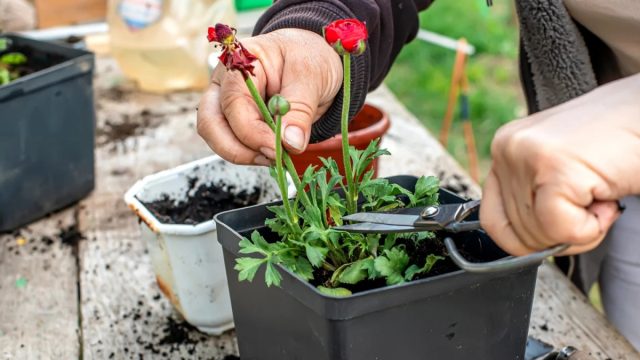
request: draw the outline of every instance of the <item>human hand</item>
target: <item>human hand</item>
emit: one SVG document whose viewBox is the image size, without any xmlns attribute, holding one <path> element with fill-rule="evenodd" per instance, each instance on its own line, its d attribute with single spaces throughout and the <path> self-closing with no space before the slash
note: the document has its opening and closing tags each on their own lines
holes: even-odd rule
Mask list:
<svg viewBox="0 0 640 360">
<path fill-rule="evenodd" d="M 640 182 L 637 178 L 640 165 L 640 76 L 634 76 L 599 88 L 583 96 L 556 107 L 508 124 L 499 130 L 492 143 L 493 166 L 484 186 L 483 202 L 480 213 L 482 226 L 501 248 L 514 255 L 522 255 L 563 243 L 572 245 L 566 254 L 581 253 L 595 248 L 603 239 L 612 224 L 620 214 L 617 200 L 627 195 L 640 194 Z"/>
<path fill-rule="evenodd" d="M 320 118 L 329 108 L 341 87 L 343 74 L 341 61 L 338 55 L 319 34 L 299 29 L 283 29 L 243 40 L 242 44 L 260 60 L 254 63 L 255 67 L 253 80 L 262 97 L 267 98 L 279 93 L 291 103 L 291 109 L 283 119 L 283 135 L 284 145 L 290 153 L 300 153 L 305 149 L 309 141 L 312 124 Z M 214 71 L 210 87 L 201 99 L 198 112 L 198 132 L 215 152 L 223 158 L 236 164 L 251 165 L 269 165 L 275 157 L 275 135 L 263 119 L 249 92 L 241 74 L 236 71 L 227 71 L 221 63 Z"/>
</svg>

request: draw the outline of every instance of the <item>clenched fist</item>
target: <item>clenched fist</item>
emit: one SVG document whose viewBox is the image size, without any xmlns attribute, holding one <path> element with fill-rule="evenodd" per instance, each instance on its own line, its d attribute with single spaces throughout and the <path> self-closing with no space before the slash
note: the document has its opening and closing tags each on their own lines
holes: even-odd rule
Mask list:
<svg viewBox="0 0 640 360">
<path fill-rule="evenodd" d="M 521 255 L 562 243 L 571 244 L 570 254 L 588 251 L 598 245 L 620 213 L 616 201 L 627 195 L 640 194 L 640 75 L 636 75 L 601 87 L 583 96 L 556 107 L 508 124 L 498 131 L 492 145 L 492 168 L 485 184 L 480 216 L 483 227 L 504 250 L 515 255 Z"/>
</svg>

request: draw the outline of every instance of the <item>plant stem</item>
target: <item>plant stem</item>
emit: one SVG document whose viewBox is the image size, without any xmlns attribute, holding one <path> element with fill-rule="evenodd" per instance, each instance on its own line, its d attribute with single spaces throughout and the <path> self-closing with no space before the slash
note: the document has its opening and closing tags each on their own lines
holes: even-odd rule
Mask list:
<svg viewBox="0 0 640 360">
<path fill-rule="evenodd" d="M 276 125 L 270 112 L 269 111 L 267 106 L 251 78 L 252 77 L 247 77 L 245 82 L 260 112 L 264 116 L 265 120 L 272 130 L 275 132 L 275 127 Z"/>
<path fill-rule="evenodd" d="M 343 57 L 343 79 L 343 100 L 341 124 L 342 148 L 345 177 L 347 181 L 347 187 L 346 202 L 347 212 L 351 214 L 356 212 L 357 200 L 357 195 L 355 188 L 354 179 L 349 151 L 348 129 L 349 121 L 349 115 L 351 96 L 351 55 L 347 52 Z"/>
<path fill-rule="evenodd" d="M 252 77 L 247 77 L 245 81 L 250 93 L 260 112 L 271 129 L 276 133 L 276 125 L 270 112 L 269 111 L 267 106 L 260 94 L 251 78 Z M 284 164 L 291 177 L 298 194 L 300 194 L 304 205 L 308 207 L 310 204 L 309 198 L 302 187 L 301 182 L 298 176 L 292 161 L 288 153 L 283 152 L 283 156 Z M 283 199 L 288 198 L 288 193 L 283 191 L 282 195 Z"/>
<path fill-rule="evenodd" d="M 283 167 L 282 160 L 283 151 L 282 146 L 282 132 L 281 128 L 282 122 L 282 116 L 278 115 L 276 117 L 276 172 L 278 185 L 280 188 L 281 193 L 283 197 L 283 204 L 288 218 L 293 228 L 292 230 L 298 230 L 299 226 L 298 225 L 297 219 L 292 211 L 288 196 L 287 195 L 287 188 L 286 179 Z"/>
</svg>

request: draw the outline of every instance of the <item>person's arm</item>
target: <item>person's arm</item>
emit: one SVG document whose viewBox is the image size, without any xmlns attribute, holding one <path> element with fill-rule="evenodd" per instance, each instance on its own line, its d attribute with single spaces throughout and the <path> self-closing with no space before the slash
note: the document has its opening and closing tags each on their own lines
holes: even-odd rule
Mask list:
<svg viewBox="0 0 640 360">
<path fill-rule="evenodd" d="M 291 110 L 283 119 L 283 143 L 290 153 L 299 153 L 305 150 L 310 140 L 317 141 L 325 139 L 339 132 L 342 78 L 342 65 L 340 57 L 322 38 L 322 28 L 334 20 L 344 18 L 356 18 L 366 22 L 370 35 L 366 53 L 352 61 L 352 115 L 362 107 L 367 91 L 380 84 L 403 45 L 414 37 L 418 27 L 418 11 L 427 7 L 432 0 L 325 0 L 319 1 L 279 0 L 262 17 L 256 27 L 256 36 L 242 40 L 246 47 L 258 56 L 253 81 L 266 99 L 279 93 L 291 102 Z M 242 76 L 234 72 L 227 72 L 219 65 L 212 77 L 212 84 L 202 98 L 198 113 L 198 132 L 214 151 L 225 159 L 238 164 L 252 164 L 267 165 L 274 157 L 275 136 L 261 117 L 246 88 Z"/>
<path fill-rule="evenodd" d="M 370 36 L 366 53 L 353 59 L 352 66 L 353 81 L 351 99 L 351 116 L 355 115 L 363 106 L 367 92 L 380 85 L 403 46 L 414 38 L 419 27 L 418 12 L 428 7 L 434 0 L 330 0 L 316 1 L 294 0 L 278 0 L 259 20 L 254 31 L 254 35 L 262 34 L 285 28 L 301 28 L 321 34 L 323 27 L 335 20 L 347 18 L 356 18 L 366 23 Z M 340 92 L 331 107 L 319 122 L 314 123 L 310 142 L 320 141 L 339 133 L 342 102 L 342 92 Z"/>
<path fill-rule="evenodd" d="M 483 227 L 501 248 L 514 255 L 521 255 L 562 243 L 571 244 L 568 254 L 585 252 L 597 246 L 621 212 L 616 201 L 625 196 L 640 194 L 640 86 L 640 74 L 605 85 L 580 97 L 556 107 L 507 124 L 498 131 L 492 145 L 492 169 L 485 183 L 480 218 Z"/>
</svg>

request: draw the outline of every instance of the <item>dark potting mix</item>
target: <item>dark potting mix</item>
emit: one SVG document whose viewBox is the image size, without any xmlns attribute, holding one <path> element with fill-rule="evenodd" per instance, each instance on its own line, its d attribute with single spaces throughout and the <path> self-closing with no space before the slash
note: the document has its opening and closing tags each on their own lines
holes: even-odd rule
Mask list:
<svg viewBox="0 0 640 360">
<path fill-rule="evenodd" d="M 160 199 L 152 202 L 147 202 L 141 201 L 161 223 L 170 224 L 180 224 L 193 225 L 210 220 L 218 213 L 234 209 L 257 204 L 261 193 L 260 189 L 256 187 L 250 190 L 235 191 L 235 187 L 226 185 L 221 182 L 217 183 L 203 184 L 196 188 L 197 178 L 190 178 L 185 200 L 177 201 L 167 194 L 163 194 Z"/>
</svg>

